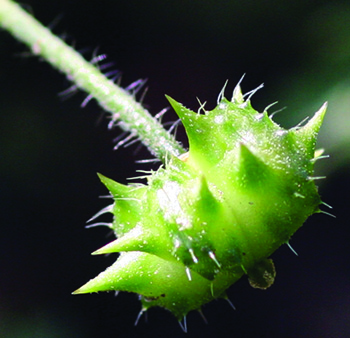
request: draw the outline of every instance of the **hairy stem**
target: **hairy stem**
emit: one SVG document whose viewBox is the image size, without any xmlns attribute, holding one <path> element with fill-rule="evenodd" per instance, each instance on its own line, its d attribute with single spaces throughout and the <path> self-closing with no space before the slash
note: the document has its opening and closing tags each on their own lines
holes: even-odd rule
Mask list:
<svg viewBox="0 0 350 338">
<path fill-rule="evenodd" d="M 148 111 L 142 107 L 129 92 L 119 87 L 101 73 L 97 67 L 87 61 L 77 52 L 56 36 L 52 34 L 50 30 L 45 27 L 26 12 L 17 4 L 9 0 L 0 0 L 0 26 L 7 30 L 19 40 L 29 46 L 33 54 L 43 57 L 47 61 L 54 67 L 65 74 L 78 88 L 87 92 L 91 98 L 95 98 L 98 102 L 107 112 L 111 113 L 111 119 L 119 123 L 120 127 L 139 139 L 150 151 L 154 155 L 164 162 L 167 155 L 171 154 L 177 156 L 185 151 L 172 135 L 168 133 L 156 119 L 152 117 Z"/>
</svg>

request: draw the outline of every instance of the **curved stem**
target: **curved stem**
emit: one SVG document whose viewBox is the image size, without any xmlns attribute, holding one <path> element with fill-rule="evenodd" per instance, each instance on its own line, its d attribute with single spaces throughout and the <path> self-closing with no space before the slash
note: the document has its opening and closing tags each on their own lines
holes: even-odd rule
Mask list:
<svg viewBox="0 0 350 338">
<path fill-rule="evenodd" d="M 29 46 L 33 54 L 43 57 L 47 61 L 54 67 L 65 74 L 77 87 L 87 92 L 91 98 L 95 98 L 98 102 L 107 112 L 111 113 L 112 120 L 118 122 L 121 128 L 129 132 L 139 138 L 142 143 L 147 146 L 151 153 L 160 159 L 165 162 L 167 154 L 178 156 L 185 151 L 172 135 L 166 131 L 158 121 L 139 103 L 134 98 L 130 93 L 116 85 L 102 74 L 97 67 L 87 61 L 77 52 L 52 33 L 26 12 L 17 4 L 9 0 L 0 0 L 0 26 L 7 30 L 19 40 Z"/>
</svg>

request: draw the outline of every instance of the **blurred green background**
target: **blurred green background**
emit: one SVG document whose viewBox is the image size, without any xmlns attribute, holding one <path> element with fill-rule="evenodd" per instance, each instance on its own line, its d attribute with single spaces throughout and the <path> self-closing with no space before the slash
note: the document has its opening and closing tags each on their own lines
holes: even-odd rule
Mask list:
<svg viewBox="0 0 350 338">
<path fill-rule="evenodd" d="M 198 107 L 197 97 L 207 103 L 206 109 L 214 108 L 217 96 L 228 78 L 226 93 L 229 98 L 235 85 L 245 72 L 242 89 L 246 93 L 264 82 L 265 88 L 257 92 L 252 99 L 253 106 L 260 111 L 273 102 L 279 101 L 270 111 L 287 108 L 273 118 L 287 128 L 316 112 L 324 101 L 329 101 L 328 114 L 320 134 L 319 144 L 332 157 L 317 164 L 317 175 L 327 174 L 327 179 L 319 184 L 323 200 L 332 205 L 336 219 L 321 214 L 312 216 L 292 239 L 291 244 L 298 253 L 298 258 L 284 245 L 273 256 L 277 270 L 276 284 L 267 291 L 252 290 L 245 278 L 229 289 L 229 297 L 238 310 L 234 311 L 223 301 L 213 302 L 202 309 L 209 322 L 206 326 L 196 312 L 188 316 L 189 337 L 350 337 L 350 259 L 348 219 L 349 202 L 350 88 L 350 3 L 346 1 L 129 1 L 27 0 L 25 7 L 46 25 L 59 21 L 52 30 L 57 34 L 62 34 L 90 59 L 97 46 L 122 73 L 122 85 L 126 86 L 139 78 L 148 78 L 149 90 L 143 102 L 155 114 L 168 105 L 163 94 L 167 94 L 196 111 Z M 140 308 L 136 295 L 122 294 L 115 298 L 112 294 L 71 296 L 70 293 L 112 263 L 116 257 L 91 257 L 90 253 L 113 239 L 106 229 L 83 229 L 87 219 L 107 204 L 106 200 L 97 198 L 107 193 L 95 174 L 99 172 L 121 182 L 135 175 L 135 170 L 149 168 L 134 161 L 149 157 L 146 149 L 135 146 L 113 152 L 113 140 L 120 132 L 116 130 L 107 131 L 107 122 L 97 104 L 92 102 L 82 110 L 80 105 L 86 95 L 81 93 L 63 101 L 57 94 L 69 87 L 69 82 L 44 62 L 30 55 L 25 47 L 16 41 L 6 32 L 0 30 L 0 191 L 1 213 L 0 258 L 0 336 L 8 338 L 97 337 L 182 337 L 177 321 L 168 313 L 159 309 L 150 310 L 147 323 L 142 319 L 136 329 L 133 325 Z M 177 118 L 170 111 L 164 120 L 171 121 Z M 179 138 L 186 144 L 184 133 L 179 129 Z"/>
</svg>

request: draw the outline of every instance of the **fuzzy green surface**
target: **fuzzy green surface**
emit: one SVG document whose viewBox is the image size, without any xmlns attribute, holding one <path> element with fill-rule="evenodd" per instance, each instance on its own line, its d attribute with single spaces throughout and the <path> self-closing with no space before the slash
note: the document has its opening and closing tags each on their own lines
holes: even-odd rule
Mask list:
<svg viewBox="0 0 350 338">
<path fill-rule="evenodd" d="M 249 101 L 244 101 L 238 87 L 231 102 L 223 98 L 215 109 L 201 114 L 193 112 L 172 99 L 168 98 L 172 106 L 181 119 L 188 135 L 190 148 L 188 155 L 178 158 L 171 155 L 165 166 L 149 176 L 147 185 L 121 185 L 101 175 L 101 179 L 113 196 L 114 202 L 110 209 L 115 218 L 111 227 L 118 238 L 93 254 L 121 252 L 120 256 L 112 266 L 74 292 L 83 293 L 114 290 L 140 293 L 144 311 L 153 306 L 160 306 L 169 310 L 179 319 L 215 298 L 225 297 L 225 290 L 244 274 L 248 274 L 252 285 L 265 288 L 272 284 L 275 273 L 272 261 L 266 259 L 280 246 L 288 241 L 292 235 L 310 215 L 319 211 L 320 198 L 312 176 L 315 159 L 316 138 L 326 110 L 325 104 L 305 126 L 285 130 L 271 120 L 265 112 L 259 113 L 252 108 Z"/>
</svg>

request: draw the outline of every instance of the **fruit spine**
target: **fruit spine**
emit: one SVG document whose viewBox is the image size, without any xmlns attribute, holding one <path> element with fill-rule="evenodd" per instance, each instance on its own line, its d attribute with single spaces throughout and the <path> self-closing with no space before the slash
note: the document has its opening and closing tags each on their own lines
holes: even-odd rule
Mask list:
<svg viewBox="0 0 350 338">
<path fill-rule="evenodd" d="M 102 291 L 125 291 L 139 294 L 142 304 L 142 312 L 154 306 L 160 306 L 170 310 L 180 321 L 190 310 L 200 310 L 202 305 L 216 298 L 226 298 L 225 290 L 246 273 L 253 287 L 266 288 L 273 283 L 275 273 L 273 263 L 268 257 L 281 245 L 287 243 L 292 235 L 310 215 L 319 212 L 320 199 L 314 182 L 313 171 L 315 160 L 320 157 L 320 152 L 315 152 L 316 138 L 326 110 L 326 103 L 305 126 L 298 126 L 287 130 L 282 128 L 269 117 L 266 111 L 259 113 L 252 108 L 249 98 L 245 101 L 238 84 L 231 102 L 221 96 L 215 109 L 201 114 L 190 110 L 168 97 L 170 103 L 182 121 L 189 139 L 189 152 L 179 157 L 169 156 L 166 165 L 147 177 L 148 184 L 122 185 L 99 174 L 115 202 L 100 213 L 111 212 L 115 217 L 110 227 L 118 238 L 92 254 L 120 253 L 116 263 L 73 293 L 78 294 Z"/>
</svg>

